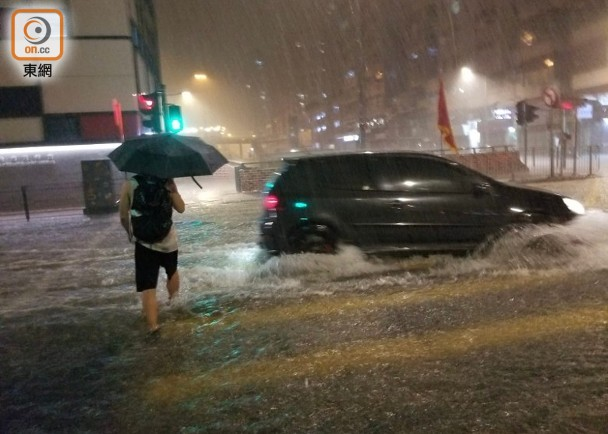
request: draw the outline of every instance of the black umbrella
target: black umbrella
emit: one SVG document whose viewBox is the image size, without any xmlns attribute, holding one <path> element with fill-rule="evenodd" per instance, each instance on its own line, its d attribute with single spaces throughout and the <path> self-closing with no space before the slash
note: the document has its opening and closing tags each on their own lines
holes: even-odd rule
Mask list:
<svg viewBox="0 0 608 434">
<path fill-rule="evenodd" d="M 194 177 L 200 175 L 210 175 L 227 163 L 227 159 L 214 147 L 206 143 L 198 137 L 193 137 L 164 133 L 155 135 L 141 136 L 126 140 L 117 148 L 110 153 L 109 157 L 120 171 L 156 176 L 162 178 Z"/>
</svg>

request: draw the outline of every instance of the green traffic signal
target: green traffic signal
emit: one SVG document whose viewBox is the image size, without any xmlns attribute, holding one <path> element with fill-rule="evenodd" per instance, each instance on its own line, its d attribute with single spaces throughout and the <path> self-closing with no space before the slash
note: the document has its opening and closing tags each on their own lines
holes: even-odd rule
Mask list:
<svg viewBox="0 0 608 434">
<path fill-rule="evenodd" d="M 180 106 L 171 104 L 167 106 L 167 130 L 172 133 L 176 133 L 182 131 L 184 128 L 184 124 Z"/>
</svg>

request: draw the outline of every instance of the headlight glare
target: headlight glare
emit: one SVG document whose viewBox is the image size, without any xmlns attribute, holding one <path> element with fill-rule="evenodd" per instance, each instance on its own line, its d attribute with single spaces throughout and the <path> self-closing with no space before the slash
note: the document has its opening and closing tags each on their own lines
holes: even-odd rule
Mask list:
<svg viewBox="0 0 608 434">
<path fill-rule="evenodd" d="M 585 209 L 583 205 L 579 202 L 573 199 L 569 198 L 562 198 L 562 199 L 564 203 L 570 211 L 576 214 L 581 215 L 585 214 Z"/>
</svg>

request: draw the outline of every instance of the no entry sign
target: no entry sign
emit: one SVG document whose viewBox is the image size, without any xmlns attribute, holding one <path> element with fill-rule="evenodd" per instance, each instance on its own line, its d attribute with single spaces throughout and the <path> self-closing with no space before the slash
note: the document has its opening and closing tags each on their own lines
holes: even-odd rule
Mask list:
<svg viewBox="0 0 608 434">
<path fill-rule="evenodd" d="M 554 108 L 558 106 L 559 101 L 559 97 L 558 93 L 556 89 L 552 87 L 548 87 L 544 89 L 542 96 L 544 103 L 549 107 L 550 107 Z"/>
</svg>

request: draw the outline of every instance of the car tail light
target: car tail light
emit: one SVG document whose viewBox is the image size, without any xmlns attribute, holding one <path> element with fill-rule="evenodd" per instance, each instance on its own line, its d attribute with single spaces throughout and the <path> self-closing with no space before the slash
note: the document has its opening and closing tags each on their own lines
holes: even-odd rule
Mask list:
<svg viewBox="0 0 608 434">
<path fill-rule="evenodd" d="M 276 210 L 279 204 L 279 199 L 276 195 L 270 194 L 269 194 L 264 197 L 263 201 L 263 205 L 266 210 Z"/>
</svg>

